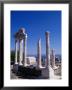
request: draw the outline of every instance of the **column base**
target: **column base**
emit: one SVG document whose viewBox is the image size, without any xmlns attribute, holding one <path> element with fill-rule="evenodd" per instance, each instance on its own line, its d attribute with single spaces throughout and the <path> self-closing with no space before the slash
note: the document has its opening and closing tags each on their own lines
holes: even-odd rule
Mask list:
<svg viewBox="0 0 72 90">
<path fill-rule="evenodd" d="M 58 66 L 54 66 L 53 68 L 54 70 L 60 68 Z"/>
<path fill-rule="evenodd" d="M 44 67 L 40 65 L 41 66 L 37 66 L 37 69 L 40 69 Z"/>
<path fill-rule="evenodd" d="M 54 75 L 55 77 L 54 72 L 54 71 L 52 67 L 50 65 L 49 69 L 50 75 L 50 79 L 54 79 Z"/>
<path fill-rule="evenodd" d="M 28 64 L 24 64 L 23 67 L 25 67 L 30 66 Z"/>
<path fill-rule="evenodd" d="M 49 67 L 47 67 L 43 69 L 42 70 L 42 75 L 44 78 L 53 79 L 54 79 L 54 71 L 51 67 L 50 65 Z M 48 70 L 48 68 L 49 68 L 49 69 Z"/>
<path fill-rule="evenodd" d="M 24 64 L 20 63 L 18 64 L 21 66 Z"/>
<path fill-rule="evenodd" d="M 43 68 L 42 71 L 42 77 L 49 79 L 50 78 L 49 74 L 49 70 L 47 68 Z"/>
<path fill-rule="evenodd" d="M 18 62 L 15 62 L 15 64 L 18 64 Z"/>
</svg>

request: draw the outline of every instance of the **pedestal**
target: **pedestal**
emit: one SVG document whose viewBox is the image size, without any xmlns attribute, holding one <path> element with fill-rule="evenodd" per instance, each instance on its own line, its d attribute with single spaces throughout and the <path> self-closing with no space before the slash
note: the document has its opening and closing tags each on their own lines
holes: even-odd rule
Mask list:
<svg viewBox="0 0 72 90">
<path fill-rule="evenodd" d="M 48 68 L 44 68 L 43 70 L 42 68 L 42 77 L 49 79 L 49 73 Z"/>
<path fill-rule="evenodd" d="M 42 77 L 49 79 L 54 79 L 54 71 L 49 65 L 49 69 L 47 68 L 42 69 Z"/>
</svg>

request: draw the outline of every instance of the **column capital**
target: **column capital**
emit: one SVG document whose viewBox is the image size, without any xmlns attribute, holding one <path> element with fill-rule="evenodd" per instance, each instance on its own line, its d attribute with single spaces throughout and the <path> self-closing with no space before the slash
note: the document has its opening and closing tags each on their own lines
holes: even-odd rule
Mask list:
<svg viewBox="0 0 72 90">
<path fill-rule="evenodd" d="M 46 31 L 45 34 L 48 35 L 51 33 L 48 31 Z"/>
<path fill-rule="evenodd" d="M 25 33 L 25 28 L 21 27 L 19 30 L 19 33 Z"/>
</svg>

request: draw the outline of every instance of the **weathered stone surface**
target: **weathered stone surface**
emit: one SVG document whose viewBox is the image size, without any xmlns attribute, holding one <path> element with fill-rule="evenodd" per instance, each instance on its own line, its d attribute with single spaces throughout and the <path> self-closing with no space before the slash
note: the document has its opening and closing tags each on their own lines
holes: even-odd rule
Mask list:
<svg viewBox="0 0 72 90">
<path fill-rule="evenodd" d="M 52 66 L 51 68 L 50 61 L 50 33 L 48 32 L 45 33 L 46 37 L 46 67 L 44 67 L 42 66 L 41 57 L 41 39 L 39 39 L 37 47 L 38 51 L 37 50 L 38 56 L 38 62 L 37 62 L 34 57 L 27 57 L 27 49 L 26 51 L 27 45 L 27 33 L 26 35 L 25 30 L 26 29 L 22 28 L 15 34 L 15 41 L 16 39 L 15 44 L 15 64 L 13 66 L 13 71 L 17 74 L 15 75 L 20 76 L 26 78 L 39 78 L 48 79 L 52 79 L 57 78 L 56 75 L 57 73 L 58 75 L 58 70 L 59 72 L 58 68 L 55 67 L 55 54 L 52 50 Z M 18 40 L 19 42 L 19 46 L 20 44 L 19 51 L 19 63 L 16 61 L 18 61 L 17 58 L 18 60 L 17 56 L 18 52 L 17 54 L 18 50 Z M 55 68 L 54 70 L 52 69 Z M 33 61 L 34 59 L 35 61 Z M 14 74 L 13 75 L 14 77 Z"/>
<path fill-rule="evenodd" d="M 49 36 L 49 32 L 47 32 L 45 33 L 46 37 L 46 67 L 47 69 L 45 70 L 48 70 L 48 78 L 50 78 L 50 71 L 49 73 L 50 69 L 49 71 L 50 67 L 49 69 L 50 63 L 50 43 Z"/>
<path fill-rule="evenodd" d="M 53 69 L 55 66 L 55 52 L 53 48 L 51 51 L 51 65 Z"/>
<path fill-rule="evenodd" d="M 27 66 L 26 56 L 27 52 L 27 34 L 25 34 L 24 37 L 24 56 L 23 65 L 24 67 Z"/>
<path fill-rule="evenodd" d="M 23 57 L 23 40 L 19 40 L 19 65 L 22 65 Z"/>
<path fill-rule="evenodd" d="M 42 77 L 50 79 L 53 79 L 54 77 L 54 71 L 51 67 L 50 65 L 48 70 L 48 68 L 46 68 L 42 69 Z"/>
<path fill-rule="evenodd" d="M 37 62 L 38 65 L 37 65 L 39 69 L 42 65 L 41 60 L 41 39 L 39 39 L 37 49 L 38 49 L 37 54 L 38 52 L 38 59 L 37 57 L 38 61 L 37 59 L 38 64 Z"/>
</svg>

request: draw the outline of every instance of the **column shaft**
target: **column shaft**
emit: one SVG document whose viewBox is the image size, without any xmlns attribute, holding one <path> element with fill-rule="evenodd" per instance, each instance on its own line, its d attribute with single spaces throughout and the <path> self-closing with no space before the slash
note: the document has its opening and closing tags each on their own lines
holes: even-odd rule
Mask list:
<svg viewBox="0 0 72 90">
<path fill-rule="evenodd" d="M 25 34 L 24 37 L 24 57 L 23 66 L 27 66 L 26 56 L 27 50 L 26 48 L 27 44 L 27 34 Z"/>
<path fill-rule="evenodd" d="M 46 32 L 46 68 L 47 68 L 49 73 L 48 74 L 48 78 L 50 78 L 50 67 L 49 69 L 50 65 L 50 45 L 49 36 L 49 32 Z"/>
<path fill-rule="evenodd" d="M 51 60 L 52 66 L 54 69 L 55 65 L 55 54 L 53 48 L 51 51 Z"/>
<path fill-rule="evenodd" d="M 19 65 L 22 65 L 23 57 L 23 39 L 20 39 L 19 42 Z"/>
<path fill-rule="evenodd" d="M 41 60 L 41 38 L 38 42 L 38 67 L 39 69 L 42 65 Z"/>
<path fill-rule="evenodd" d="M 15 42 L 15 64 L 18 64 L 17 61 L 18 49 L 18 43 L 16 39 Z"/>
</svg>

